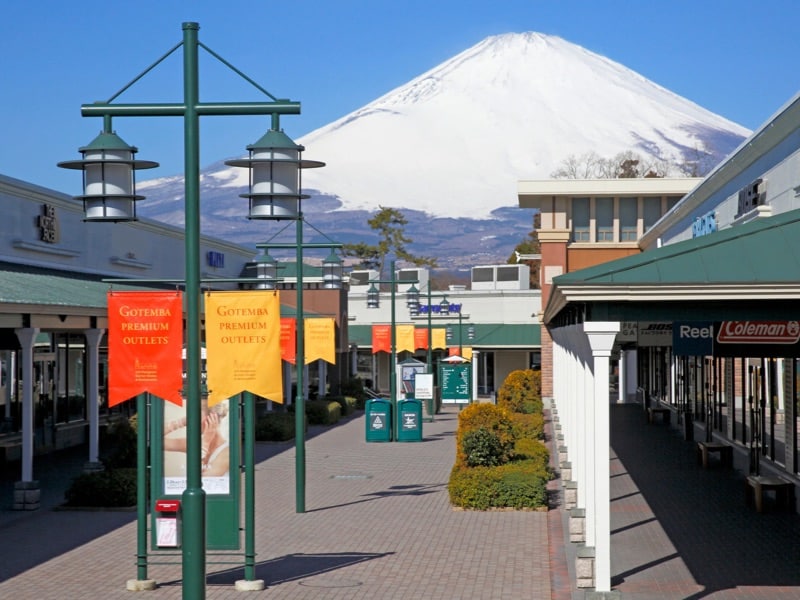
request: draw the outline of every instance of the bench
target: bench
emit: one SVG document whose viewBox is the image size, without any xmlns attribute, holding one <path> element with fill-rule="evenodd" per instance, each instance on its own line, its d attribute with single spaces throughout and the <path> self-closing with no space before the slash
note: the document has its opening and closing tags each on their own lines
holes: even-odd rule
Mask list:
<svg viewBox="0 0 800 600">
<path fill-rule="evenodd" d="M 656 416 L 660 416 L 661 420 L 663 424 L 669 424 L 671 419 L 671 409 L 667 408 L 659 407 L 647 407 L 648 422 L 652 425 L 655 421 Z"/>
<path fill-rule="evenodd" d="M 732 468 L 733 464 L 733 456 L 732 447 L 727 444 L 715 442 L 706 442 L 702 441 L 697 443 L 697 462 L 705 468 L 709 468 L 709 455 L 714 454 L 718 454 L 720 458 L 720 464 L 724 467 Z"/>
<path fill-rule="evenodd" d="M 764 506 L 764 493 L 768 491 L 775 491 L 775 504 L 778 509 L 782 508 L 789 512 L 794 512 L 793 508 L 794 498 L 794 485 L 791 481 L 778 477 L 750 475 L 745 479 L 745 499 L 748 506 L 752 505 L 754 499 L 755 508 L 758 513 L 762 513 Z"/>
</svg>

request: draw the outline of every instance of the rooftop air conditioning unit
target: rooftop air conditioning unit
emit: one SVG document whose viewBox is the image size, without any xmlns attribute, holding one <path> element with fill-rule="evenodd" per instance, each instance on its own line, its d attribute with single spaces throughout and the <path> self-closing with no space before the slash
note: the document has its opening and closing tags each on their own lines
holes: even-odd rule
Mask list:
<svg viewBox="0 0 800 600">
<path fill-rule="evenodd" d="M 517 264 L 513 265 L 505 265 L 483 266 L 473 267 L 471 277 L 472 280 L 471 285 L 472 290 L 526 290 L 530 288 L 530 267 L 526 264 Z"/>
<path fill-rule="evenodd" d="M 372 280 L 379 280 L 379 274 L 377 270 L 355 270 L 350 272 L 349 277 L 350 288 L 361 286 L 367 287 Z"/>
<path fill-rule="evenodd" d="M 397 293 L 405 293 L 413 285 L 416 289 L 424 294 L 427 292 L 429 281 L 429 273 L 428 269 L 420 268 L 404 268 L 396 271 Z"/>
</svg>

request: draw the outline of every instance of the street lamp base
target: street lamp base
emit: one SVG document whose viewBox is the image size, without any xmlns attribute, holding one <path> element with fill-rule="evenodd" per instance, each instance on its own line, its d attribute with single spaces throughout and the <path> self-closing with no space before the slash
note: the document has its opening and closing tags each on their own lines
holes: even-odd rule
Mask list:
<svg viewBox="0 0 800 600">
<path fill-rule="evenodd" d="M 265 589 L 264 580 L 259 579 L 257 580 L 237 580 L 235 583 L 235 591 L 261 591 Z"/>
<path fill-rule="evenodd" d="M 126 582 L 126 590 L 138 592 L 139 591 L 151 591 L 156 589 L 157 585 L 155 580 L 149 579 L 140 580 L 138 579 L 131 579 Z"/>
</svg>

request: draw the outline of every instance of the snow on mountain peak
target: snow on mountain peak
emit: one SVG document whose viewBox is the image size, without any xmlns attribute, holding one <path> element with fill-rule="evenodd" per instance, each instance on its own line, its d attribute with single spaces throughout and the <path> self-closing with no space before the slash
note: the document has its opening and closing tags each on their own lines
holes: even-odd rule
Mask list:
<svg viewBox="0 0 800 600">
<path fill-rule="evenodd" d="M 305 157 L 326 162 L 327 167 L 303 173 L 303 190 L 338 198 L 342 210 L 376 210 L 380 206 L 423 211 L 433 216 L 485 219 L 497 208 L 517 205 L 517 180 L 548 178 L 568 156 L 594 152 L 605 158 L 629 150 L 681 163 L 686 152 L 702 150 L 715 153 L 719 160 L 737 145 L 750 131 L 667 90 L 622 65 L 555 36 L 530 32 L 493 35 L 361 108 L 296 140 L 306 147 Z M 247 187 L 247 170 L 224 167 L 204 173 L 222 187 Z"/>
</svg>

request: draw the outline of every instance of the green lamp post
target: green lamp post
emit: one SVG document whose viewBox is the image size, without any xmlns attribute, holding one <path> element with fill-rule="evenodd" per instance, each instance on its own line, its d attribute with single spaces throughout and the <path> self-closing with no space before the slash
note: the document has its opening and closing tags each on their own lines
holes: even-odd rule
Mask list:
<svg viewBox="0 0 800 600">
<path fill-rule="evenodd" d="M 156 163 L 133 160 L 136 149 L 122 142 L 111 129 L 111 117 L 182 117 L 184 122 L 185 230 L 186 373 L 187 467 L 186 488 L 182 496 L 183 528 L 182 552 L 183 598 L 187 600 L 205 599 L 206 553 L 206 495 L 202 488 L 201 444 L 201 326 L 200 301 L 200 212 L 199 121 L 201 116 L 271 115 L 274 126 L 280 114 L 300 114 L 300 103 L 275 98 L 199 42 L 197 23 L 187 22 L 182 24 L 183 40 L 107 101 L 81 105 L 81 116 L 103 117 L 103 132 L 89 145 L 80 149 L 84 156 L 83 161 L 66 161 L 58 166 L 82 170 L 84 174 L 84 194 L 78 197 L 83 201 L 86 221 L 127 221 L 136 219 L 135 202 L 143 198 L 133 190 L 133 174 L 136 169 L 155 167 Z M 198 49 L 202 47 L 270 98 L 268 102 L 200 102 Z M 183 103 L 115 104 L 115 99 L 174 52 L 183 47 Z M 259 180 L 261 187 L 251 195 L 251 218 L 264 218 L 272 209 L 271 197 L 278 199 L 274 202 L 276 214 L 283 214 L 283 200 L 289 201 L 297 195 L 280 190 L 292 171 L 296 174 L 298 162 L 290 157 L 277 157 L 274 163 L 267 161 L 263 165 L 280 163 L 274 181 L 268 177 Z M 270 187 L 277 191 L 271 196 L 260 192 Z"/>
</svg>

